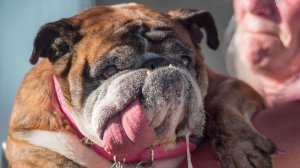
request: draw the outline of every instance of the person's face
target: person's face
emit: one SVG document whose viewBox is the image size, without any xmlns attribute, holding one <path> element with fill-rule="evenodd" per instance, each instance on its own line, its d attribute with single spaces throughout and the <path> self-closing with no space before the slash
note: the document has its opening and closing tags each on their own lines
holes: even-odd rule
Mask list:
<svg viewBox="0 0 300 168">
<path fill-rule="evenodd" d="M 275 79 L 278 80 L 283 80 L 300 70 L 300 0 L 234 0 L 234 8 L 236 16 L 238 37 L 239 56 L 243 58 L 240 59 L 256 72 Z"/>
</svg>

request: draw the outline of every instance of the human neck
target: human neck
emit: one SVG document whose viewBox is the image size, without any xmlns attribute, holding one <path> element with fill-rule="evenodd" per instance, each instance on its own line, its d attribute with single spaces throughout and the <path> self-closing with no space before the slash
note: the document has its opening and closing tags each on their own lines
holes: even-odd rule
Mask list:
<svg viewBox="0 0 300 168">
<path fill-rule="evenodd" d="M 264 97 L 269 107 L 275 104 L 278 104 L 293 100 L 300 99 L 300 72 L 297 73 L 284 80 L 278 80 L 268 77 L 261 75 L 256 76 L 258 84 L 254 85 L 258 88 L 254 88 Z"/>
</svg>

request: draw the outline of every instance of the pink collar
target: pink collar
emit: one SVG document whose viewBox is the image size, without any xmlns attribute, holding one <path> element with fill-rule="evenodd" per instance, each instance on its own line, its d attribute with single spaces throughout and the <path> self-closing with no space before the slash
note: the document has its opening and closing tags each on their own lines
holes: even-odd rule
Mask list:
<svg viewBox="0 0 300 168">
<path fill-rule="evenodd" d="M 81 133 L 76 124 L 76 123 L 70 113 L 64 101 L 64 97 L 61 88 L 57 79 L 54 74 L 53 76 L 54 87 L 56 92 L 56 93 L 61 109 L 61 110 L 64 115 L 68 120 L 69 121 L 72 128 L 73 128 L 77 135 L 80 141 L 84 140 L 85 136 Z M 178 144 L 178 146 L 174 149 L 172 149 L 167 151 L 163 148 L 159 146 L 157 146 L 153 147 L 154 155 L 154 160 L 169 158 L 170 158 L 178 156 L 185 155 L 187 151 L 187 147 L 185 142 L 182 142 Z M 150 159 L 150 149 L 145 149 L 143 151 L 126 156 L 126 162 L 132 163 L 131 162 L 149 161 Z M 91 144 L 90 147 L 98 154 L 107 159 L 113 161 L 115 157 L 109 154 L 101 147 L 95 144 Z M 189 151 L 193 151 L 197 148 L 196 144 L 192 143 L 188 143 L 189 145 Z"/>
</svg>

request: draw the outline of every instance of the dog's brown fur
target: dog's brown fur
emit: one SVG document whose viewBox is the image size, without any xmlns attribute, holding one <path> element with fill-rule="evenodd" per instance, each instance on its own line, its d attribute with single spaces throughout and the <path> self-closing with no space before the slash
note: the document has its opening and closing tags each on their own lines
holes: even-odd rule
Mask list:
<svg viewBox="0 0 300 168">
<path fill-rule="evenodd" d="M 244 161 L 244 155 L 239 155 L 241 151 L 247 154 L 254 155 L 250 160 L 251 164 L 255 167 L 272 167 L 270 156 L 274 151 L 274 147 L 272 143 L 255 131 L 247 119 L 256 112 L 262 110 L 264 106 L 261 98 L 255 91 L 245 84 L 237 80 L 219 75 L 210 70 L 205 65 L 198 44 L 199 41 L 192 40 L 188 33 L 182 33 L 187 31 L 184 26 L 177 22 L 175 18 L 178 13 L 170 13 L 172 19 L 166 19 L 164 15 L 142 6 L 130 6 L 118 10 L 108 7 L 96 8 L 85 11 L 68 20 L 58 21 L 57 23 L 62 25 L 66 22 L 74 28 L 76 33 L 65 32 L 60 29 L 61 33 L 68 34 L 65 38 L 66 42 L 70 47 L 70 53 L 76 55 L 76 59 L 70 59 L 71 55 L 67 55 L 62 58 L 49 57 L 48 53 L 44 51 L 33 51 L 38 53 L 34 53 L 31 62 L 35 64 L 38 60 L 37 55 L 48 57 L 50 60 L 43 60 L 30 71 L 25 78 L 17 96 L 11 117 L 7 142 L 7 157 L 11 167 L 82 167 L 81 165 L 59 154 L 43 148 L 32 145 L 19 139 L 15 132 L 26 130 L 47 130 L 55 132 L 66 132 L 74 134 L 74 132 L 67 120 L 62 114 L 60 107 L 53 88 L 52 76 L 55 74 L 60 82 L 66 100 L 69 105 L 73 102 L 72 106 L 77 109 L 83 100 L 79 95 L 78 100 L 74 100 L 74 96 L 70 87 L 76 85 L 77 92 L 83 88 L 84 79 L 74 79 L 78 76 L 83 76 L 83 66 L 94 64 L 97 58 L 105 53 L 118 44 L 118 39 L 105 38 L 112 33 L 112 27 L 128 22 L 128 17 L 124 17 L 124 12 L 133 17 L 137 17 L 129 11 L 131 10 L 140 9 L 147 15 L 158 18 L 160 20 L 171 25 L 178 38 L 196 48 L 195 52 L 198 56 L 196 66 L 198 70 L 198 74 L 203 74 L 207 73 L 209 83 L 205 100 L 205 109 L 207 112 L 207 121 L 206 134 L 212 138 L 215 151 L 223 166 L 228 167 L 242 167 L 249 164 Z M 83 37 L 93 34 L 96 34 L 80 41 L 75 47 L 74 41 L 78 41 Z M 199 82 L 203 80 L 203 75 L 199 75 Z M 98 167 L 107 167 L 108 165 L 103 164 Z M 56 53 L 56 55 L 64 54 L 66 53 Z M 78 82 L 70 84 L 69 81 Z M 100 26 L 98 20 L 102 20 Z M 239 162 L 234 162 L 237 160 L 242 160 Z M 101 44 L 101 50 L 98 49 Z M 107 41 L 109 39 L 114 41 Z"/>
</svg>

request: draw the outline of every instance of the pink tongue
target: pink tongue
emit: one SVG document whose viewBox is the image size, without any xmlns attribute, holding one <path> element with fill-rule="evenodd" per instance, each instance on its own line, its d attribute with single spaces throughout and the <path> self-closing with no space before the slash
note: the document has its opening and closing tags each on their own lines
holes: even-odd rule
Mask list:
<svg viewBox="0 0 300 168">
<path fill-rule="evenodd" d="M 144 115 L 140 104 L 138 100 L 136 99 L 124 110 L 119 114 L 113 117 L 109 120 L 103 136 L 104 145 L 104 149 L 110 154 L 115 155 L 123 155 L 138 152 L 150 146 L 154 142 L 155 138 L 155 133 L 154 129 L 150 125 L 149 121 Z"/>
</svg>

